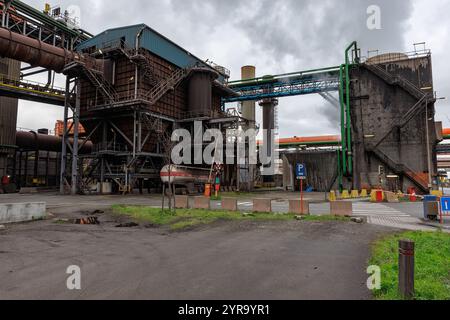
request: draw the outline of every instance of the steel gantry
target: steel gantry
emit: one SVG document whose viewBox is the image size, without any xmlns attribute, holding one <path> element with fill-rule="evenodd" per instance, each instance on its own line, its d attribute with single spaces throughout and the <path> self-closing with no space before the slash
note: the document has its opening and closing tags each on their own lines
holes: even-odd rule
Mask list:
<svg viewBox="0 0 450 320">
<path fill-rule="evenodd" d="M 273 76 L 267 76 L 253 79 L 234 81 L 228 83 L 229 88 L 237 93 L 237 97 L 231 97 L 223 100 L 224 103 L 244 101 L 261 100 L 267 98 L 275 98 L 310 94 L 335 91 L 339 90 L 339 67 L 326 68 L 303 71 Z"/>
</svg>

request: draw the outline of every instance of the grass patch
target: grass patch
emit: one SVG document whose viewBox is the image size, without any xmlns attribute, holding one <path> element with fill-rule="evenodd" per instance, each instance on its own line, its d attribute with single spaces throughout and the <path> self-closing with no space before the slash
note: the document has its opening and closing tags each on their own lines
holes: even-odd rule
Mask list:
<svg viewBox="0 0 450 320">
<path fill-rule="evenodd" d="M 115 205 L 113 208 L 113 214 L 126 216 L 134 220 L 146 223 L 150 223 L 157 226 L 167 226 L 173 230 L 180 230 L 206 224 L 209 224 L 219 220 L 264 221 L 286 221 L 295 219 L 296 214 L 266 213 L 257 213 L 245 214 L 241 212 L 235 212 L 219 210 L 178 209 L 172 212 L 162 210 L 158 208 L 153 208 L 141 206 L 131 206 Z M 333 221 L 341 221 L 346 222 L 351 220 L 347 217 L 339 217 L 327 215 L 321 216 L 304 216 L 303 221 L 316 221 L 320 222 Z"/>
<path fill-rule="evenodd" d="M 280 221 L 293 220 L 296 215 L 290 214 L 256 213 L 249 215 L 244 215 L 240 212 L 232 212 L 220 210 L 207 210 L 185 209 L 178 209 L 173 212 L 163 211 L 158 208 L 154 208 L 139 206 L 126 206 L 116 205 L 112 207 L 114 215 L 124 215 L 135 220 L 153 224 L 159 226 L 168 226 L 173 230 L 180 230 L 200 225 L 207 224 L 220 220 L 241 220 Z"/>
<path fill-rule="evenodd" d="M 442 232 L 404 232 L 406 233 L 397 234 L 378 241 L 373 245 L 370 265 L 376 265 L 380 267 L 382 272 L 381 279 L 382 284 L 380 290 L 374 292 L 375 298 L 381 300 L 400 300 L 401 298 L 398 294 L 398 241 L 401 239 L 409 239 L 415 241 L 415 282 L 416 300 L 450 300 L 450 235 Z"/>
</svg>

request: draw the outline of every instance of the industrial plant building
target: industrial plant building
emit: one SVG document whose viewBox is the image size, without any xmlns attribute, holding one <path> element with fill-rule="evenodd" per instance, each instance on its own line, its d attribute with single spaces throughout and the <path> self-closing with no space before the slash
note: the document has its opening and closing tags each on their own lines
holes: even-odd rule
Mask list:
<svg viewBox="0 0 450 320">
<path fill-rule="evenodd" d="M 278 106 L 282 115 L 282 97 L 310 94 L 319 94 L 341 108 L 341 139 L 310 142 L 292 140 L 287 144 L 279 143 L 283 170 L 261 177 L 259 173 L 267 168 L 251 164 L 226 164 L 222 176 L 222 185 L 240 190 L 253 190 L 258 181 L 276 183 L 275 175 L 282 174 L 279 184 L 289 191 L 299 187 L 295 177 L 295 163 L 305 163 L 309 174 L 306 183 L 313 190 L 325 192 L 334 189 L 364 189 L 381 188 L 405 191 L 412 188 L 425 194 L 436 185 L 437 169 L 437 144 L 442 141 L 442 125 L 435 122 L 435 117 L 431 51 L 423 50 L 408 54 L 389 54 L 363 59 L 355 42 L 345 51 L 345 65 L 256 78 L 256 69 L 251 66 L 243 67 L 240 81 L 229 81 L 230 73 L 226 68 L 205 62 L 146 25 L 142 24 L 110 29 L 94 36 L 82 30 L 70 29 L 59 21 L 18 1 L 13 1 L 15 15 L 2 13 L 2 27 L 0 33 L 0 89 L 0 176 L 6 176 L 2 190 L 11 192 L 26 186 L 60 187 L 60 193 L 131 192 L 137 187 L 160 192 L 161 183 L 160 172 L 164 165 L 170 164 L 171 136 L 175 129 L 186 129 L 194 135 L 194 121 L 202 121 L 202 129 L 219 129 L 226 138 L 226 130 L 265 129 L 263 141 L 269 151 L 275 148 Z M 65 114 L 61 137 L 51 137 L 44 131 L 34 133 L 16 132 L 17 98 L 64 106 Z M 55 72 L 65 74 L 67 81 L 64 89 L 58 89 L 49 84 L 31 85 L 24 80 L 24 71 L 39 67 L 41 72 Z M 262 126 L 258 127 L 255 115 L 257 104 L 263 108 Z M 240 109 L 226 108 L 232 102 L 239 103 Z M 339 99 L 334 101 L 331 92 L 339 92 Z M 20 63 L 12 58 L 31 65 L 21 69 Z"/>
</svg>

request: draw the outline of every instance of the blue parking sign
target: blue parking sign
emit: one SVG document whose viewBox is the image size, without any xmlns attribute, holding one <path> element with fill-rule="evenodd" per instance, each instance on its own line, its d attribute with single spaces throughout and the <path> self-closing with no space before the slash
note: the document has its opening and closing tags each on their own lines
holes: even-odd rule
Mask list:
<svg viewBox="0 0 450 320">
<path fill-rule="evenodd" d="M 305 164 L 300 164 L 299 162 L 296 167 L 296 175 L 297 179 L 303 180 L 306 179 L 307 175 L 306 168 Z"/>
<path fill-rule="evenodd" d="M 450 198 L 448 197 L 442 197 L 441 200 L 441 210 L 444 212 L 450 212 Z"/>
</svg>

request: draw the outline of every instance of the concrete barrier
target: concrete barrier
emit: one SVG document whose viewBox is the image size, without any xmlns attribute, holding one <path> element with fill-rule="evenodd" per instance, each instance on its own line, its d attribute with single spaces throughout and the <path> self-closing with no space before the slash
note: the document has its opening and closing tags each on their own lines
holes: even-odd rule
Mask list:
<svg viewBox="0 0 450 320">
<path fill-rule="evenodd" d="M 237 211 L 238 209 L 237 199 L 233 198 L 223 198 L 221 203 L 222 205 L 222 209 L 228 211 Z"/>
<path fill-rule="evenodd" d="M 209 210 L 210 208 L 210 199 L 209 197 L 199 196 L 198 197 L 194 197 L 194 204 L 193 208 L 196 209 L 205 209 Z"/>
<path fill-rule="evenodd" d="M 269 213 L 272 212 L 272 208 L 271 204 L 272 200 L 270 199 L 254 199 L 253 202 L 253 212 L 265 212 Z"/>
<path fill-rule="evenodd" d="M 289 213 L 291 213 L 301 215 L 309 215 L 310 213 L 309 206 L 309 202 L 304 200 L 303 203 L 303 212 L 302 210 L 301 201 L 299 200 L 289 200 Z"/>
<path fill-rule="evenodd" d="M 353 212 L 353 204 L 352 202 L 342 201 L 337 201 L 333 202 L 330 202 L 330 209 L 331 215 L 338 216 L 351 216 Z"/>
<path fill-rule="evenodd" d="M 12 223 L 21 222 L 31 221 L 46 218 L 46 202 L 41 203 L 22 203 L 4 204 L 0 204 L 0 224 Z"/>
<path fill-rule="evenodd" d="M 187 196 L 175 196 L 175 208 L 178 209 L 188 209 L 189 207 L 189 197 Z"/>
<path fill-rule="evenodd" d="M 400 203 L 398 194 L 396 194 L 392 192 L 385 192 L 385 196 L 388 203 Z"/>
</svg>

